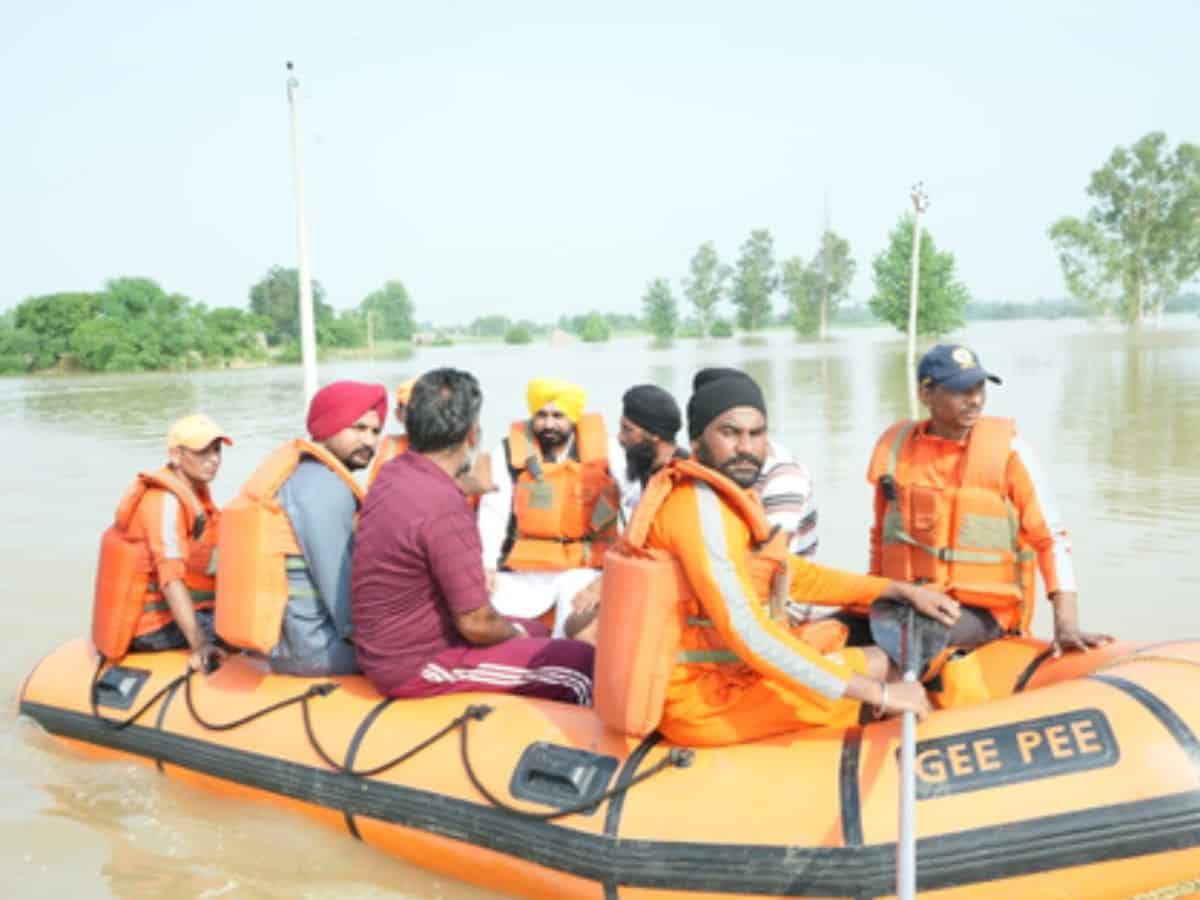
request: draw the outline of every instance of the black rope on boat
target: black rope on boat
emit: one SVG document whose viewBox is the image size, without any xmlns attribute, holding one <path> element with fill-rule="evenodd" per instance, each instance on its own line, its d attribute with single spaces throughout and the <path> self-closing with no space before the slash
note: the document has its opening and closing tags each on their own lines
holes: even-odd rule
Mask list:
<svg viewBox="0 0 1200 900">
<path fill-rule="evenodd" d="M 301 704 L 305 729 L 310 744 L 322 760 L 333 769 L 342 774 L 357 777 L 372 777 L 406 761 L 416 755 L 459 727 L 465 728 L 466 721 L 470 719 L 483 720 L 494 708 L 484 705 L 472 706 L 441 729 L 408 750 L 386 762 L 366 769 L 354 769 L 343 765 L 332 758 L 318 741 L 312 726 L 307 698 Z"/>
<path fill-rule="evenodd" d="M 167 684 L 146 701 L 138 710 L 125 719 L 121 720 L 109 718 L 100 713 L 97 698 L 97 687 L 103 667 L 108 660 L 103 654 L 98 654 L 98 662 L 90 685 L 89 696 L 91 707 L 94 717 L 106 727 L 113 730 L 123 730 L 136 722 L 151 707 L 166 694 L 187 678 L 187 674 L 179 676 Z"/>
<path fill-rule="evenodd" d="M 194 673 L 190 669 L 184 676 L 185 700 L 189 711 L 196 722 L 206 729 L 212 731 L 225 731 L 234 729 L 278 710 L 297 703 L 303 703 L 312 697 L 325 696 L 338 688 L 338 683 L 326 682 L 313 685 L 303 692 L 248 714 L 240 718 L 224 723 L 215 723 L 207 721 L 197 712 L 193 700 L 191 688 L 191 677 Z"/>
<path fill-rule="evenodd" d="M 624 793 L 636 785 L 669 768 L 687 768 L 693 763 L 695 751 L 685 748 L 673 748 L 652 766 L 634 777 L 627 783 L 607 790 L 602 794 L 550 812 L 536 813 L 515 807 L 499 799 L 483 785 L 470 763 L 468 751 L 468 723 L 471 718 L 482 718 L 482 716 L 470 716 L 471 708 L 461 717 L 460 748 L 461 759 L 467 776 L 478 792 L 493 806 L 505 812 L 529 819 L 548 822 L 597 807 L 600 803 Z"/>
</svg>

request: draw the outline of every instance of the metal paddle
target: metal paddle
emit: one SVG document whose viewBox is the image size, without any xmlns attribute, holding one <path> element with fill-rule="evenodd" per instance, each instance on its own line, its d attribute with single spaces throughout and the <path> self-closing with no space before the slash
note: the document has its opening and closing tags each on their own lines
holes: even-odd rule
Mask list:
<svg viewBox="0 0 1200 900">
<path fill-rule="evenodd" d="M 871 632 L 876 643 L 902 669 L 904 682 L 915 682 L 920 672 L 946 647 L 949 633 L 944 625 L 918 612 L 910 605 L 881 599 L 872 605 L 870 615 Z M 904 712 L 902 720 L 900 770 L 901 784 L 899 799 L 899 839 L 897 845 L 897 897 L 901 900 L 913 900 L 916 896 L 915 802 L 916 782 L 915 764 L 916 718 L 913 712 Z"/>
</svg>

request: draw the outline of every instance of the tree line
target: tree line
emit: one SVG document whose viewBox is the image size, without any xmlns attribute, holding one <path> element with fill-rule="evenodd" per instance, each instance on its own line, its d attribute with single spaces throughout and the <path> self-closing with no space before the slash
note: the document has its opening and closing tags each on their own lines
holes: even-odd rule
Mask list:
<svg viewBox="0 0 1200 900">
<path fill-rule="evenodd" d="M 1163 132 L 1151 132 L 1128 147 L 1116 147 L 1086 185 L 1092 206 L 1083 217 L 1064 216 L 1048 229 L 1072 302 L 1056 305 L 974 302 L 956 274 L 954 254 L 938 249 L 928 229 L 921 232 L 918 332 L 943 335 L 961 326 L 965 318 L 1051 317 L 1082 314 L 1115 317 L 1133 326 L 1167 311 L 1196 311 L 1191 295 L 1179 293 L 1200 271 L 1200 146 L 1185 142 L 1171 149 Z M 113 278 L 98 292 L 68 292 L 32 297 L 0 316 L 0 373 L 21 373 L 58 367 L 107 372 L 182 368 L 270 358 L 299 359 L 299 280 L 296 270 L 276 266 L 250 288 L 247 308 L 211 308 L 141 277 Z M 768 228 L 751 230 L 731 265 L 723 261 L 713 241 L 703 242 L 691 256 L 677 296 L 668 277 L 653 278 L 641 296 L 641 316 L 595 311 L 562 317 L 553 325 L 489 314 L 453 331 L 466 337 L 528 343 L 558 328 L 585 341 L 600 342 L 617 333 L 646 330 L 661 342 L 676 337 L 729 337 L 736 327 L 751 334 L 771 325 L 788 324 L 804 337 L 825 338 L 832 321 L 867 318 L 860 308 L 843 310 L 857 266 L 847 239 L 826 227 L 810 255 L 797 254 L 777 262 L 774 238 Z M 322 348 L 357 348 L 380 342 L 411 342 L 417 330 L 413 303 L 402 281 L 390 280 L 349 309 L 336 312 L 327 302 L 320 282 L 312 282 L 317 343 Z M 902 330 L 907 327 L 914 220 L 905 213 L 888 233 L 885 246 L 870 262 L 874 288 L 866 306 L 871 315 Z M 778 297 L 784 300 L 781 314 L 774 309 Z"/>
<path fill-rule="evenodd" d="M 0 373 L 15 374 L 56 368 L 100 372 L 125 372 L 217 366 L 274 358 L 283 361 L 299 358 L 299 278 L 296 270 L 275 266 L 248 291 L 248 309 L 225 307 L 211 308 L 180 293 L 169 293 L 152 279 L 137 277 L 112 278 L 97 292 L 64 292 L 28 298 L 0 318 Z M 312 284 L 317 341 L 320 347 L 361 347 L 372 341 L 409 341 L 414 336 L 414 307 L 402 282 L 393 280 L 367 295 L 355 308 L 336 313 L 325 300 L 325 290 L 316 280 Z"/>
<path fill-rule="evenodd" d="M 726 337 L 733 333 L 733 323 L 750 334 L 774 324 L 791 324 L 800 336 L 824 339 L 848 296 L 857 265 L 848 241 L 831 229 L 824 230 L 811 257 L 795 255 L 776 263 L 775 241 L 769 229 L 753 229 L 741 246 L 734 265 L 723 263 L 713 241 L 699 245 L 680 284 L 691 317 L 682 320 L 679 303 L 667 278 L 654 278 L 641 299 L 647 330 L 662 342 L 677 336 Z M 923 231 L 921 242 L 920 312 L 918 326 L 922 334 L 944 333 L 960 326 L 969 294 L 956 276 L 953 254 L 938 250 L 929 231 Z M 912 246 L 913 217 L 904 215 L 889 233 L 886 247 L 872 261 L 875 289 L 867 305 L 875 318 L 903 330 L 907 326 Z M 786 309 L 780 318 L 775 315 L 775 296 L 781 295 Z M 732 320 L 723 313 L 731 306 Z"/>
</svg>

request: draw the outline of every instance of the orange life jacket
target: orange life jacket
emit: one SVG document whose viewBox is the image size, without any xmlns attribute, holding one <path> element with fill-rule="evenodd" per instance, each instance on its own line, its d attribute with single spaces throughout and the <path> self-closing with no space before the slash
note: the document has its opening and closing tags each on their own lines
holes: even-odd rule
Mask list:
<svg viewBox="0 0 1200 900">
<path fill-rule="evenodd" d="M 288 571 L 308 571 L 290 522 L 277 499 L 278 491 L 297 468 L 303 456 L 313 457 L 339 476 L 361 504 L 365 492 L 343 464 L 324 447 L 296 438 L 273 452 L 250 477 L 237 496 L 222 510 L 222 525 L 218 551 L 218 582 L 215 619 L 216 632 L 230 644 L 268 654 L 279 642 L 285 609 L 288 601 Z"/>
<path fill-rule="evenodd" d="M 965 604 L 989 609 L 1003 628 L 1027 634 L 1034 603 L 1036 554 L 1020 539 L 1019 516 L 1008 497 L 1006 473 L 1015 427 L 1011 418 L 981 417 L 970 431 L 957 487 L 938 487 L 920 483 L 920 467 L 914 458 L 919 434 L 917 421 L 902 421 L 889 428 L 876 443 L 867 478 L 886 492 L 887 477 L 894 485 L 895 499 L 888 502 L 881 531 L 881 575 L 897 580 L 927 582 Z"/>
<path fill-rule="evenodd" d="M 141 473 L 124 495 L 116 511 L 113 523 L 102 535 L 94 592 L 92 635 L 97 650 L 109 660 L 124 657 L 133 638 L 154 632 L 174 620 L 160 585 L 155 583 L 154 568 L 145 536 L 132 535 L 131 530 L 138 508 L 148 490 L 159 489 L 171 493 L 177 500 L 190 538 L 186 549 L 184 583 L 189 590 L 196 610 L 213 607 L 215 581 L 210 571 L 212 555 L 217 542 L 217 522 L 206 516 L 202 505 L 186 481 L 166 467 L 152 473 Z"/>
<path fill-rule="evenodd" d="M 786 534 L 767 523 L 760 500 L 714 470 L 692 459 L 675 459 L 651 478 L 619 543 L 605 556 L 594 668 L 594 706 L 607 727 L 626 734 L 642 736 L 656 729 L 662 719 L 669 685 L 678 666 L 745 665 L 722 641 L 689 585 L 679 562 L 666 552 L 644 546 L 654 520 L 672 490 L 684 480 L 700 480 L 711 486 L 749 526 L 754 544 L 748 549 L 750 574 L 755 592 L 777 621 L 784 621 L 789 553 Z M 824 654 L 844 647 L 847 627 L 831 619 L 791 627 L 792 633 Z"/>
<path fill-rule="evenodd" d="M 557 571 L 582 567 L 601 568 L 605 553 L 617 537 L 620 498 L 618 486 L 608 471 L 607 439 L 602 418 L 596 413 L 583 414 L 575 428 L 575 448 L 578 457 L 549 463 L 543 457 L 528 420 L 513 422 L 508 437 L 509 466 L 514 480 L 513 514 L 516 531 L 502 564 L 512 570 Z"/>
<path fill-rule="evenodd" d="M 398 435 L 389 435 L 382 438 L 376 452 L 367 476 L 367 487 L 370 488 L 384 464 L 407 451 L 409 444 L 408 436 L 404 434 Z"/>
</svg>

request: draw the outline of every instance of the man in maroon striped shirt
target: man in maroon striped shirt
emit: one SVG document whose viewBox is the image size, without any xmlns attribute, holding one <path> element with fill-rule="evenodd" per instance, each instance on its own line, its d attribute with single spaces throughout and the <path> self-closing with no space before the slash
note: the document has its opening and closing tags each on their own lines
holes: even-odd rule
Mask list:
<svg viewBox="0 0 1200 900">
<path fill-rule="evenodd" d="M 414 385 L 405 416 L 410 449 L 382 466 L 361 511 L 352 566 L 352 608 L 355 647 L 360 667 L 380 692 L 393 697 L 423 697 L 462 691 L 507 692 L 583 704 L 591 703 L 592 646 L 578 641 L 550 639 L 541 623 L 503 618 L 490 603 L 483 570 L 480 538 L 473 513 L 454 478 L 468 467 L 480 441 L 479 414 L 483 398 L 477 380 L 467 372 L 446 368 L 428 371 Z"/>
</svg>

